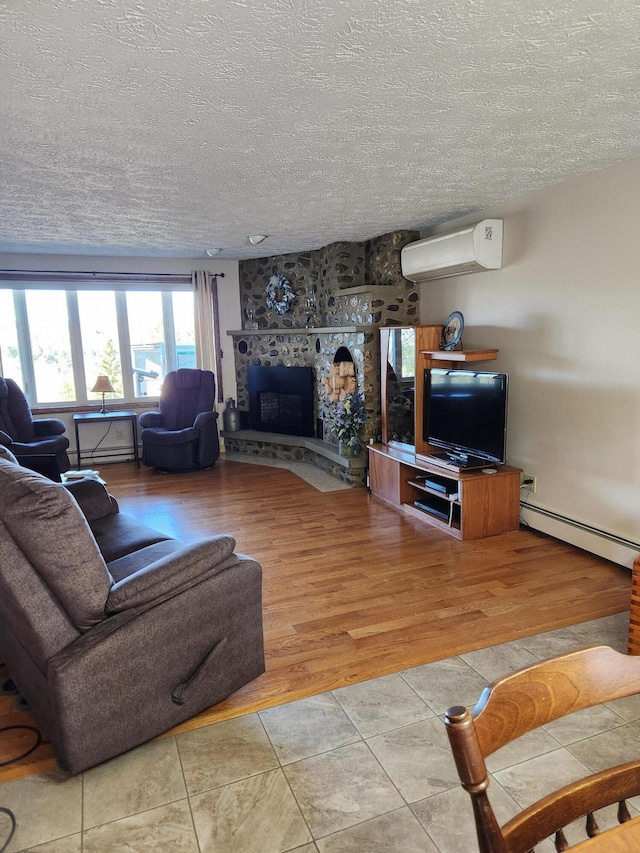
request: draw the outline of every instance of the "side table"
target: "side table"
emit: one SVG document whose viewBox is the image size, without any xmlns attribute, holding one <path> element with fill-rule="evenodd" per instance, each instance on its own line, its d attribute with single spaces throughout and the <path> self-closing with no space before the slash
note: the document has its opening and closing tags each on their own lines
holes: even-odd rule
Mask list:
<svg viewBox="0 0 640 853">
<path fill-rule="evenodd" d="M 79 425 L 89 423 L 109 423 L 123 421 L 131 421 L 132 437 L 134 458 L 138 468 L 140 468 L 137 431 L 137 412 L 133 411 L 113 411 L 103 413 L 99 412 L 83 413 L 74 414 L 73 418 L 74 422 L 77 453 L 77 468 L 81 469 L 81 450 L 79 438 Z"/>
</svg>

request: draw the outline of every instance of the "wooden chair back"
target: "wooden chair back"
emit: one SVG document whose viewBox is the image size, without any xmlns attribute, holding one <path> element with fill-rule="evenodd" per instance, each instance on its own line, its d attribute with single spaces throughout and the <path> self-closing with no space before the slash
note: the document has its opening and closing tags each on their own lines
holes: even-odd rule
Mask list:
<svg viewBox="0 0 640 853">
<path fill-rule="evenodd" d="M 628 643 L 628 655 L 640 655 L 640 557 L 637 557 L 634 561 L 632 569 L 632 579 Z"/>
<path fill-rule="evenodd" d="M 498 824 L 487 794 L 489 782 L 485 758 L 512 741 L 545 724 L 574 712 L 640 692 L 640 659 L 622 654 L 607 646 L 598 646 L 558 656 L 509 674 L 486 687 L 472 713 L 458 706 L 449 709 L 444 719 L 462 786 L 471 794 L 480 852 L 485 853 L 529 853 L 546 838 L 553 837 L 557 852 L 570 848 L 562 830 L 579 817 L 586 817 L 586 834 L 590 837 L 600 833 L 593 812 L 613 803 L 619 803 L 618 818 L 620 824 L 630 818 L 625 800 L 640 793 L 640 759 L 596 773 L 556 791 L 523 810 L 502 826 Z"/>
</svg>

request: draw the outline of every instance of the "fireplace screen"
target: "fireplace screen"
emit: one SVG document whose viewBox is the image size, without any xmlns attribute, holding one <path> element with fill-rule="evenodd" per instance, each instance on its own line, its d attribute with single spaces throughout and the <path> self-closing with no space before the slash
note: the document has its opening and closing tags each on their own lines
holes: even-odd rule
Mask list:
<svg viewBox="0 0 640 853">
<path fill-rule="evenodd" d="M 253 430 L 303 436 L 313 436 L 314 411 L 313 398 L 313 372 L 311 367 L 273 367 L 249 366 L 248 371 L 249 403 L 249 421 Z"/>
<path fill-rule="evenodd" d="M 302 399 L 301 395 L 266 391 L 259 394 L 260 418 L 263 424 L 273 425 L 275 427 L 290 427 L 298 429 L 302 427 L 303 420 Z"/>
</svg>

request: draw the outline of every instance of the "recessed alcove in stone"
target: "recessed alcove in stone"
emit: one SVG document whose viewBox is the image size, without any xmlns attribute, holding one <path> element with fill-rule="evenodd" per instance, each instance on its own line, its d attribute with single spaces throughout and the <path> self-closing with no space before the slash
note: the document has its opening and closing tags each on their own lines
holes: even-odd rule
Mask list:
<svg viewBox="0 0 640 853">
<path fill-rule="evenodd" d="M 339 347 L 333 359 L 334 363 L 346 362 L 347 361 L 353 361 L 350 351 L 345 347 Z"/>
</svg>

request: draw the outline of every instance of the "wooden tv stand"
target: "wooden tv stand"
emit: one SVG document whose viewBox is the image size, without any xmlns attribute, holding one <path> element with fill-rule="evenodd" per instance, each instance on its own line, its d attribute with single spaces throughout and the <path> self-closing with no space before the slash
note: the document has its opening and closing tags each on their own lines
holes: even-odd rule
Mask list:
<svg viewBox="0 0 640 853">
<path fill-rule="evenodd" d="M 388 503 L 460 540 L 468 540 L 517 531 L 519 527 L 520 469 L 508 466 L 497 466 L 497 473 L 486 473 L 482 470 L 455 471 L 429 463 L 414 453 L 389 445 L 378 444 L 369 446 L 370 487 L 373 494 Z M 431 475 L 444 482 L 445 492 L 428 487 L 423 482 Z M 426 504 L 425 510 L 414 505 L 414 500 Z"/>
</svg>

